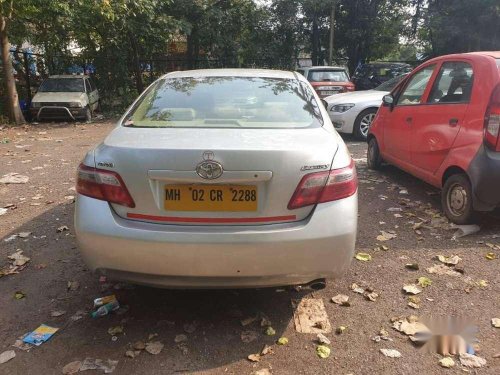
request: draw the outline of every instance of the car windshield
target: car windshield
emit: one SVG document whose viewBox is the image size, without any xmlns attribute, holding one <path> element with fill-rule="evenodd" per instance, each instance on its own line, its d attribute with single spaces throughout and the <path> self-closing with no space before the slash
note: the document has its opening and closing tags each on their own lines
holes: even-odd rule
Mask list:
<svg viewBox="0 0 500 375">
<path fill-rule="evenodd" d="M 284 79 L 249 77 L 199 77 L 167 78 L 157 81 L 128 112 L 123 123 L 124 126 L 145 127 L 189 127 L 266 128 L 301 128 L 322 126 L 323 121 L 320 109 L 309 86 L 305 83 L 295 79 Z"/>
<path fill-rule="evenodd" d="M 44 80 L 40 87 L 38 91 L 41 92 L 85 92 L 84 86 L 83 79 L 79 78 L 50 78 L 45 80 Z"/>
<path fill-rule="evenodd" d="M 308 78 L 309 82 L 346 82 L 349 80 L 347 75 L 345 71 L 343 70 L 321 69 L 323 70 L 313 70 L 309 71 Z"/>
<path fill-rule="evenodd" d="M 398 76 L 383 83 L 375 88 L 374 89 L 374 90 L 381 91 L 385 91 L 389 92 L 408 74 L 404 74 Z"/>
</svg>

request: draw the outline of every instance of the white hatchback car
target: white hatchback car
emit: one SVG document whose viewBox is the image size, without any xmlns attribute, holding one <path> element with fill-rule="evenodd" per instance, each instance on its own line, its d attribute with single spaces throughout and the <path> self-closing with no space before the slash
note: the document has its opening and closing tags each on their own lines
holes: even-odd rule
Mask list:
<svg viewBox="0 0 500 375">
<path fill-rule="evenodd" d="M 314 283 L 316 287 L 324 286 L 324 279 L 339 276 L 346 270 L 353 256 L 357 227 L 357 180 L 354 164 L 341 138 L 334 129 L 320 100 L 305 78 L 295 73 L 264 70 L 221 69 L 176 72 L 165 75 L 154 83 L 137 99 L 102 143 L 88 153 L 78 169 L 75 227 L 80 250 L 90 269 L 115 279 L 161 287 L 202 288 L 257 287 Z"/>
<path fill-rule="evenodd" d="M 342 93 L 329 96 L 323 99 L 326 104 L 329 115 L 336 130 L 342 133 L 348 133 L 353 135 L 362 140 L 366 140 L 370 126 L 378 109 L 382 103 L 382 98 L 392 90 L 407 74 L 403 74 L 385 82 L 371 90 Z"/>
</svg>

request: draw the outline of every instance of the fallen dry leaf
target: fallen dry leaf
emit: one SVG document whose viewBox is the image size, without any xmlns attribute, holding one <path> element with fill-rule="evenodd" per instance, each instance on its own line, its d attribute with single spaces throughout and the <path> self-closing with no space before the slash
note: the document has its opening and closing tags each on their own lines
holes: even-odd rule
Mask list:
<svg viewBox="0 0 500 375">
<path fill-rule="evenodd" d="M 249 330 L 245 331 L 242 331 L 240 337 L 242 342 L 243 341 L 245 343 L 249 343 L 256 340 L 258 337 L 258 336 L 257 332 Z"/>
<path fill-rule="evenodd" d="M 380 349 L 380 351 L 384 356 L 392 358 L 399 358 L 401 357 L 401 353 L 398 351 L 394 349 Z"/>
<path fill-rule="evenodd" d="M 443 255 L 437 255 L 437 259 L 441 262 L 448 265 L 457 265 L 462 259 L 458 256 L 456 255 L 448 257 Z"/>
<path fill-rule="evenodd" d="M 296 331 L 300 333 L 327 333 L 331 332 L 331 325 L 326 312 L 323 301 L 322 299 L 310 298 L 302 298 L 300 301 L 292 300 L 292 306 L 294 309 L 294 323 Z"/>
<path fill-rule="evenodd" d="M 317 340 L 319 344 L 328 345 L 332 344 L 331 343 L 331 342 L 326 336 L 321 333 L 318 333 L 317 336 Z"/>
<path fill-rule="evenodd" d="M 491 260 L 497 259 L 496 258 L 496 254 L 492 252 L 489 252 L 485 255 L 486 259 Z"/>
<path fill-rule="evenodd" d="M 283 345 L 281 346 L 287 345 L 289 341 L 288 338 L 284 337 L 280 337 L 277 341 L 278 346 L 279 345 Z"/>
<path fill-rule="evenodd" d="M 53 317 L 59 317 L 67 313 L 65 312 L 67 311 L 59 310 L 54 310 L 56 311 L 52 311 L 50 315 Z"/>
<path fill-rule="evenodd" d="M 75 373 L 79 372 L 82 365 L 82 362 L 80 361 L 74 361 L 65 365 L 62 370 L 62 373 L 65 375 L 75 374 Z"/>
<path fill-rule="evenodd" d="M 496 328 L 500 328 L 500 318 L 492 318 L 491 320 L 492 326 Z"/>
<path fill-rule="evenodd" d="M 259 362 L 260 360 L 260 354 L 252 354 L 248 355 L 247 359 L 253 362 Z"/>
<path fill-rule="evenodd" d="M 6 363 L 7 362 L 14 358 L 15 358 L 16 355 L 14 350 L 9 350 L 2 352 L 0 355 L 0 364 Z"/>
<path fill-rule="evenodd" d="M 415 284 L 409 284 L 403 286 L 403 290 L 408 294 L 411 294 L 415 295 L 420 293 L 423 291 Z"/>
<path fill-rule="evenodd" d="M 443 264 L 439 264 L 430 267 L 426 269 L 428 273 L 440 275 L 455 276 L 461 276 L 461 273 L 458 272 L 452 268 L 449 267 Z"/>
<path fill-rule="evenodd" d="M 450 368 L 454 366 L 455 364 L 454 360 L 450 357 L 446 357 L 439 360 L 440 367 L 441 366 L 445 368 Z"/>
<path fill-rule="evenodd" d="M 319 357 L 324 359 L 329 357 L 331 352 L 330 348 L 324 345 L 318 345 L 316 348 L 316 352 Z"/>
<path fill-rule="evenodd" d="M 364 261 L 364 262 L 371 261 L 372 259 L 371 255 L 367 253 L 360 252 L 356 254 L 355 257 L 357 260 Z"/>
<path fill-rule="evenodd" d="M 432 284 L 432 280 L 426 277 L 419 277 L 417 281 L 418 281 L 418 285 L 425 288 L 426 287 L 431 285 Z"/>
<path fill-rule="evenodd" d="M 30 261 L 30 258 L 23 255 L 23 251 L 21 250 L 17 250 L 16 252 L 8 256 L 8 259 L 13 260 L 12 266 L 22 266 L 26 264 L 26 263 Z"/>
<path fill-rule="evenodd" d="M 388 241 L 397 237 L 397 235 L 396 234 L 392 232 L 380 231 L 381 234 L 377 236 L 377 241 L 383 242 L 384 241 Z"/>
<path fill-rule="evenodd" d="M 348 303 L 349 298 L 347 295 L 339 294 L 331 298 L 331 302 L 343 306 L 350 306 L 349 301 Z"/>
<path fill-rule="evenodd" d="M 260 355 L 262 356 L 270 354 L 274 354 L 274 352 L 273 348 L 269 345 L 264 345 L 263 349 L 261 351 Z"/>
<path fill-rule="evenodd" d="M 146 343 L 146 345 L 145 350 L 149 353 L 153 355 L 155 355 L 159 354 L 162 350 L 164 346 L 165 345 L 158 341 L 154 341 L 156 342 L 150 342 Z"/>
<path fill-rule="evenodd" d="M 460 362 L 463 366 L 471 368 L 478 368 L 482 367 L 486 365 L 486 361 L 484 358 L 474 355 L 466 353 L 462 353 L 461 355 L 460 353 Z"/>
</svg>

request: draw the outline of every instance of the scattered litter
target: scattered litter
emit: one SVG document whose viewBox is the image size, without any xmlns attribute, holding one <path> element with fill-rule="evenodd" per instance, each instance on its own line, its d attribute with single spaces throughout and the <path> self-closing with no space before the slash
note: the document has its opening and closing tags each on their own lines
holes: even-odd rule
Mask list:
<svg viewBox="0 0 500 375">
<path fill-rule="evenodd" d="M 57 228 L 57 232 L 60 233 L 64 231 L 69 231 L 69 230 L 68 226 L 64 225 L 62 226 L 61 226 Z"/>
<path fill-rule="evenodd" d="M 500 328 L 500 318 L 492 318 L 491 320 L 492 326 L 496 328 Z"/>
<path fill-rule="evenodd" d="M 384 241 L 388 241 L 397 237 L 397 236 L 398 235 L 391 231 L 380 231 L 381 234 L 377 236 L 377 241 L 381 241 L 380 242 Z"/>
<path fill-rule="evenodd" d="M 72 321 L 77 321 L 83 318 L 83 316 L 87 313 L 84 311 L 80 310 L 70 317 L 71 322 Z"/>
<path fill-rule="evenodd" d="M 492 252 L 488 252 L 485 256 L 486 259 L 491 260 L 495 260 L 497 258 L 496 254 Z"/>
<path fill-rule="evenodd" d="M 462 259 L 458 256 L 456 255 L 448 257 L 446 256 L 441 255 L 437 255 L 437 257 L 436 258 L 441 262 L 448 265 L 457 265 Z"/>
<path fill-rule="evenodd" d="M 260 354 L 251 354 L 246 358 L 252 362 L 259 362 L 260 360 Z"/>
<path fill-rule="evenodd" d="M 318 345 L 316 348 L 316 352 L 319 357 L 324 359 L 329 357 L 331 351 L 330 348 L 324 345 Z"/>
<path fill-rule="evenodd" d="M 379 294 L 375 292 L 372 292 L 368 293 L 368 292 L 364 294 L 365 298 L 370 301 L 375 302 L 379 296 Z"/>
<path fill-rule="evenodd" d="M 367 253 L 360 252 L 356 254 L 355 257 L 358 260 L 363 261 L 365 262 L 373 260 L 371 255 Z"/>
<path fill-rule="evenodd" d="M 330 345 L 331 343 L 331 341 L 324 335 L 322 333 L 318 333 L 317 336 L 317 340 L 319 344 Z"/>
<path fill-rule="evenodd" d="M 15 358 L 16 355 L 14 350 L 9 350 L 2 352 L 0 355 L 0 364 L 6 363 L 7 362 L 14 358 Z"/>
<path fill-rule="evenodd" d="M 466 236 L 476 233 L 480 231 L 480 227 L 478 225 L 472 224 L 474 225 L 459 225 L 455 226 L 457 229 L 452 238 L 453 239 L 457 239 Z"/>
<path fill-rule="evenodd" d="M 371 339 L 376 342 L 380 342 L 381 340 L 388 341 L 393 341 L 393 339 L 389 337 L 389 333 L 383 328 L 379 331 L 378 335 L 372 337 Z"/>
<path fill-rule="evenodd" d="M 133 359 L 134 358 L 138 356 L 141 352 L 140 350 L 128 350 L 125 352 L 125 356 Z"/>
<path fill-rule="evenodd" d="M 460 362 L 463 366 L 473 368 L 478 368 L 482 367 L 486 365 L 486 361 L 484 358 L 474 355 L 466 353 L 461 353 L 460 356 Z"/>
<path fill-rule="evenodd" d="M 26 294 L 22 291 L 17 291 L 14 293 L 14 297 L 17 301 L 18 300 L 22 299 L 26 297 Z"/>
<path fill-rule="evenodd" d="M 331 298 L 331 302 L 343 306 L 350 306 L 350 303 L 348 302 L 349 298 L 347 295 L 339 294 Z"/>
<path fill-rule="evenodd" d="M 21 232 L 16 235 L 20 238 L 26 238 L 30 236 L 31 234 L 31 232 Z"/>
<path fill-rule="evenodd" d="M 114 294 L 109 296 L 102 297 L 94 300 L 94 308 L 99 307 L 95 311 L 91 313 L 92 318 L 101 317 L 107 315 L 112 312 L 120 309 L 120 305 Z"/>
<path fill-rule="evenodd" d="M 75 291 L 79 289 L 80 285 L 78 281 L 68 281 L 67 284 L 67 290 L 70 291 Z"/>
<path fill-rule="evenodd" d="M 28 182 L 29 181 L 29 177 L 27 176 L 21 175 L 17 173 L 8 173 L 10 174 L 3 175 L 0 179 L 0 183 L 3 184 L 24 184 Z"/>
<path fill-rule="evenodd" d="M 11 264 L 14 266 L 22 266 L 26 264 L 26 263 L 30 261 L 30 258 L 23 255 L 23 251 L 21 250 L 17 250 L 16 252 L 8 256 L 8 259 L 15 261 Z"/>
<path fill-rule="evenodd" d="M 179 334 L 175 336 L 174 341 L 176 343 L 186 342 L 188 339 L 186 335 L 184 334 Z M 243 331 L 246 332 L 251 332 L 249 331 Z M 242 339 L 243 341 L 243 338 Z"/>
<path fill-rule="evenodd" d="M 247 343 L 249 343 L 256 340 L 258 337 L 258 336 L 257 332 L 249 330 L 241 332 L 241 333 L 240 337 L 242 342 Z M 176 337 L 177 339 L 177 336 Z"/>
<path fill-rule="evenodd" d="M 322 299 L 308 298 L 304 298 L 299 301 L 292 299 L 292 306 L 294 309 L 294 323 L 296 331 L 300 333 L 327 333 L 331 332 L 332 328 L 325 309 L 324 304 Z"/>
<path fill-rule="evenodd" d="M 144 350 L 146 346 L 144 342 L 142 341 L 138 341 L 133 344 L 133 349 L 137 350 L 141 351 L 139 350 Z"/>
<path fill-rule="evenodd" d="M 50 339 L 59 329 L 42 324 L 41 326 L 40 326 L 32 332 L 27 335 L 23 338 L 23 342 L 37 346 L 39 346 Z"/>
<path fill-rule="evenodd" d="M 264 345 L 263 349 L 262 349 L 260 354 L 261 356 L 269 354 L 274 354 L 274 352 L 273 348 L 269 345 Z"/>
<path fill-rule="evenodd" d="M 107 332 L 111 335 L 114 336 L 115 336 L 119 334 L 123 334 L 124 330 L 123 326 L 119 325 L 121 326 L 118 326 L 110 327 Z"/>
<path fill-rule="evenodd" d="M 410 317 L 393 320 L 393 328 L 400 332 L 402 332 L 409 336 L 413 336 L 420 332 L 420 334 L 429 332 L 429 330 L 423 323 L 419 322 L 417 317 L 411 316 Z"/>
<path fill-rule="evenodd" d="M 409 284 L 403 286 L 403 290 L 408 294 L 411 294 L 415 295 L 420 293 L 423 291 L 415 284 Z"/>
<path fill-rule="evenodd" d="M 65 312 L 67 311 L 59 310 L 54 310 L 56 311 L 52 311 L 50 315 L 52 316 L 50 317 L 59 317 L 67 313 Z"/>
<path fill-rule="evenodd" d="M 34 346 L 30 344 L 26 343 L 23 342 L 23 338 L 27 335 L 23 335 L 19 339 L 18 338 L 12 346 L 20 350 L 27 351 L 27 352 L 31 350 Z"/>
<path fill-rule="evenodd" d="M 359 286 L 355 283 L 351 284 L 351 290 L 356 293 L 361 294 L 362 294 L 366 291 L 364 289 Z"/>
<path fill-rule="evenodd" d="M 75 374 L 75 373 L 79 372 L 82 365 L 82 362 L 80 361 L 74 361 L 65 365 L 62 370 L 62 373 L 65 375 Z"/>
<path fill-rule="evenodd" d="M 344 333 L 347 328 L 346 326 L 340 326 L 336 328 L 335 332 L 340 335 L 340 334 Z"/>
<path fill-rule="evenodd" d="M 399 192 L 399 194 L 406 195 L 408 195 L 408 190 L 406 189 L 401 189 Z"/>
<path fill-rule="evenodd" d="M 277 333 L 276 332 L 271 326 L 268 326 L 265 331 L 265 334 L 268 336 L 273 336 Z"/>
<path fill-rule="evenodd" d="M 8 209 L 4 208 L 0 208 L 0 216 L 1 216 L 7 213 L 8 211 Z"/>
<path fill-rule="evenodd" d="M 253 371 L 251 375 L 271 375 L 271 371 L 269 369 L 265 368 L 263 369 L 258 370 L 254 372 Z"/>
<path fill-rule="evenodd" d="M 455 365 L 455 361 L 450 357 L 446 357 L 439 360 L 439 362 L 440 366 L 446 368 L 450 368 L 454 366 Z"/>
<path fill-rule="evenodd" d="M 80 368 L 80 371 L 93 370 L 100 370 L 105 372 L 103 373 L 112 373 L 115 369 L 118 363 L 118 361 L 112 360 L 105 360 L 105 361 L 100 359 L 86 358 L 83 362 Z"/>
<path fill-rule="evenodd" d="M 443 264 L 439 264 L 433 266 L 426 269 L 428 273 L 440 275 L 455 276 L 461 276 L 461 273 L 458 272 L 452 268 L 449 267 Z"/>
<path fill-rule="evenodd" d="M 165 345 L 158 341 L 154 341 L 156 342 L 150 342 L 146 343 L 145 350 L 149 353 L 153 355 L 155 355 L 159 354 L 162 350 L 164 346 Z"/>
<path fill-rule="evenodd" d="M 402 208 L 398 207 L 391 207 L 387 209 L 387 211 L 392 212 L 402 212 L 403 210 Z"/>
<path fill-rule="evenodd" d="M 380 351 L 384 356 L 392 358 L 399 358 L 401 357 L 401 353 L 398 351 L 394 349 L 380 349 Z"/>
<path fill-rule="evenodd" d="M 432 280 L 426 277 L 419 277 L 418 280 L 418 285 L 424 288 L 431 285 L 432 284 Z"/>
<path fill-rule="evenodd" d="M 420 307 L 420 303 L 421 301 L 419 297 L 414 295 L 408 297 L 408 306 L 409 306 L 415 309 L 419 309 Z"/>
<path fill-rule="evenodd" d="M 283 345 L 281 346 L 287 345 L 289 341 L 288 338 L 284 337 L 280 337 L 277 341 L 278 346 L 279 345 Z"/>
</svg>

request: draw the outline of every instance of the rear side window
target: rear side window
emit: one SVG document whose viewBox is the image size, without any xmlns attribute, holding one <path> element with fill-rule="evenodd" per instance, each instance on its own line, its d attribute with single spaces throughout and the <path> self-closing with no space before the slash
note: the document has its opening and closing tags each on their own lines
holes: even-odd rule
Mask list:
<svg viewBox="0 0 500 375">
<path fill-rule="evenodd" d="M 441 67 L 428 99 L 428 103 L 469 103 L 473 82 L 473 70 L 471 65 L 465 62 L 444 62 Z"/>
<path fill-rule="evenodd" d="M 85 80 L 85 85 L 87 94 L 88 93 L 92 92 L 92 90 L 89 82 L 86 78 Z"/>
<path fill-rule="evenodd" d="M 311 82 L 345 82 L 349 80 L 347 75 L 344 70 L 310 70 L 307 78 Z"/>
<path fill-rule="evenodd" d="M 397 105 L 416 105 L 421 104 L 422 97 L 436 65 L 432 65 L 427 67 L 426 67 L 419 71 L 410 78 L 408 83 L 402 92 L 397 101 Z"/>
<path fill-rule="evenodd" d="M 254 128 L 305 128 L 322 126 L 323 120 L 320 109 L 308 84 L 296 79 L 282 79 L 259 77 L 222 77 L 198 77 L 168 78 L 157 81 L 142 97 L 128 113 L 123 124 L 124 126 L 149 127 Z"/>
</svg>

